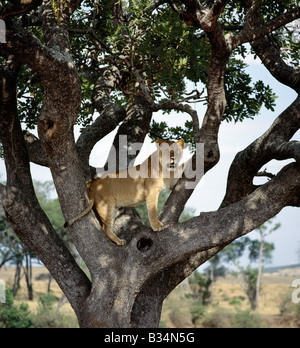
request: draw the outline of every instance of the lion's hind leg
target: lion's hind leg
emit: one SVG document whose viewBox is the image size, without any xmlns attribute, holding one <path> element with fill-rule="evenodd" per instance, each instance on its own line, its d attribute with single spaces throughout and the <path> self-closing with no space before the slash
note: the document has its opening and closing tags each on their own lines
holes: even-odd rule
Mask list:
<svg viewBox="0 0 300 348">
<path fill-rule="evenodd" d="M 125 245 L 126 241 L 117 237 L 113 231 L 113 227 L 115 219 L 116 213 L 115 203 L 105 202 L 101 201 L 103 202 L 99 202 L 96 206 L 97 213 L 98 213 L 103 223 L 103 230 L 107 237 L 111 240 L 118 245 Z"/>
</svg>

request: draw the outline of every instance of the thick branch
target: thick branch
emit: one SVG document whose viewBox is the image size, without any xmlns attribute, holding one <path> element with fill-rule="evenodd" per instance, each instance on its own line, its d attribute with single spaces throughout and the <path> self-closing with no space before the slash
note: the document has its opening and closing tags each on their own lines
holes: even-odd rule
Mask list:
<svg viewBox="0 0 300 348">
<path fill-rule="evenodd" d="M 222 28 L 217 24 L 213 30 L 209 31 L 208 35 L 211 45 L 211 54 L 208 75 L 207 89 L 208 95 L 208 106 L 200 130 L 196 132 L 195 141 L 204 144 L 204 174 L 218 163 L 220 156 L 218 141 L 218 137 L 219 129 L 226 105 L 224 81 L 226 67 L 230 56 L 231 51 L 225 38 Z M 184 205 L 192 194 L 193 190 L 186 190 L 186 178 L 180 180 L 167 201 L 162 212 L 161 217 L 162 221 L 167 224 L 176 221 L 179 217 L 183 209 Z M 190 12 L 193 11 L 199 12 L 199 7 L 197 7 L 194 1 L 190 2 L 186 1 L 185 3 Z M 193 158 L 193 168 L 196 161 L 195 155 Z M 192 113 L 193 120 L 196 115 Z M 173 221 L 171 220 L 173 214 Z"/>
<path fill-rule="evenodd" d="M 29 155 L 29 158 L 30 162 L 34 163 L 39 165 L 49 167 L 48 162 L 42 147 L 39 139 L 34 135 L 28 131 L 23 131 L 24 138 L 26 145 L 27 151 Z"/>
<path fill-rule="evenodd" d="M 51 0 L 44 1 L 42 16 L 42 27 L 45 41 L 48 47 L 52 47 L 59 48 L 61 52 L 67 53 L 67 47 L 69 50 L 69 41 L 68 28 L 69 18 L 72 11 L 68 6 L 71 1 L 67 1 L 67 6 L 65 7 L 63 2 L 59 1 L 55 3 L 56 9 L 56 13 L 54 12 L 53 3 Z"/>
<path fill-rule="evenodd" d="M 132 100 L 128 102 L 128 106 L 126 112 L 126 117 L 123 122 L 120 126 L 114 140 L 112 148 L 108 157 L 108 161 L 112 161 L 116 160 L 116 169 L 128 167 L 133 165 L 133 160 L 138 156 L 139 150 L 134 154 L 130 154 L 128 150 L 132 144 L 137 143 L 143 144 L 146 135 L 147 135 L 152 117 L 152 109 L 151 105 L 143 95 L 136 95 Z M 119 136 L 127 136 L 127 144 L 121 145 L 126 147 L 127 153 L 127 158 L 119 158 L 120 141 L 123 139 Z"/>
<path fill-rule="evenodd" d="M 269 37 L 265 37 L 250 43 L 256 53 L 273 76 L 280 82 L 290 87 L 296 91 L 296 92 L 300 93 L 300 73 L 298 69 L 285 63 L 281 56 L 281 52 L 272 42 Z"/>
<path fill-rule="evenodd" d="M 41 209 L 36 201 L 28 200 L 26 197 L 34 193 L 28 191 L 28 187 L 24 187 L 24 189 L 17 193 L 13 190 L 9 190 L 8 197 L 4 206 L 7 218 L 16 234 L 25 245 L 35 253 L 47 268 L 67 297 L 76 314 L 80 315 L 83 304 L 89 295 L 91 284 L 89 280 L 85 274 L 77 264 L 71 254 L 57 234 L 51 225 L 47 217 Z"/>
<path fill-rule="evenodd" d="M 299 191 L 300 185 L 300 166 L 294 163 L 282 169 L 275 178 L 259 188 L 245 199 L 215 212 L 203 213 L 198 217 L 190 220 L 186 222 L 167 229 L 162 233 L 157 233 L 157 240 L 154 241 L 155 249 L 149 256 L 151 259 L 151 270 L 156 269 L 160 269 L 181 261 L 196 253 L 227 245 L 237 238 L 250 232 L 275 215 L 278 214 Z"/>
<path fill-rule="evenodd" d="M 267 132 L 264 133 L 261 137 L 256 140 L 245 149 L 237 154 L 231 166 L 228 177 L 226 194 L 221 206 L 223 207 L 243 199 L 255 189 L 253 185 L 253 179 L 261 167 L 273 159 L 294 158 L 298 156 L 297 150 L 299 145 L 288 142 L 300 128 L 300 97 L 298 97 L 293 104 L 284 111 L 274 122 Z"/>
<path fill-rule="evenodd" d="M 272 144 L 272 147 L 274 147 L 273 154 L 274 152 L 274 159 L 281 160 L 292 158 L 294 158 L 299 164 L 300 162 L 300 142 L 298 141 L 292 141 L 288 142 L 278 143 Z"/>
<path fill-rule="evenodd" d="M 298 7 L 283 14 L 275 18 L 269 22 L 263 25 L 258 7 L 256 11 L 250 16 L 249 21 L 245 26 L 244 30 L 240 33 L 232 37 L 233 41 L 233 48 L 235 48 L 239 45 L 259 39 L 263 37 L 277 29 L 295 20 L 296 19 L 300 18 L 300 8 Z M 253 27 L 253 22 L 258 22 L 259 25 Z M 251 27 L 250 28 L 249 23 L 251 23 Z"/>
<path fill-rule="evenodd" d="M 105 70 L 95 84 L 93 95 L 93 105 L 100 114 L 94 122 L 93 124 L 85 128 L 78 139 L 76 144 L 79 156 L 83 164 L 84 171 L 89 167 L 89 156 L 94 146 L 97 142 L 116 128 L 126 117 L 126 110 L 122 107 L 116 104 L 111 101 L 111 93 L 120 85 L 122 78 L 121 74 L 118 68 L 113 65 Z M 91 176 L 86 173 L 86 177 Z"/>
<path fill-rule="evenodd" d="M 300 9 L 299 7 L 281 15 L 269 23 L 264 25 L 260 14 L 258 6 L 251 6 L 251 2 L 245 0 L 245 27 L 243 32 L 236 37 L 237 41 L 239 40 L 239 36 L 245 36 L 246 40 L 252 41 L 251 44 L 256 53 L 260 58 L 265 66 L 276 79 L 282 83 L 292 88 L 299 93 L 300 91 L 300 74 L 299 70 L 285 63 L 281 56 L 280 49 L 271 41 L 269 37 L 264 35 L 274 31 L 273 24 L 276 24 L 276 28 L 288 23 L 294 19 L 300 17 Z M 255 37 L 252 37 L 252 39 L 246 38 L 247 35 L 251 35 L 255 32 Z"/>
<path fill-rule="evenodd" d="M 0 185 L 0 203 L 3 204 L 4 204 L 4 203 L 6 196 L 6 189 L 5 185 L 1 184 Z"/>
<path fill-rule="evenodd" d="M 156 112 L 160 110 L 176 110 L 188 113 L 191 117 L 193 122 L 193 126 L 195 143 L 199 142 L 200 140 L 200 132 L 199 117 L 197 111 L 192 108 L 189 104 L 182 104 L 175 100 L 171 100 L 157 104 L 153 104 L 152 111 Z"/>
<path fill-rule="evenodd" d="M 229 1 L 230 0 L 216 0 L 210 9 L 202 11 L 202 15 L 200 20 L 201 28 L 207 32 L 208 32 L 212 31 L 216 25 L 217 21 L 217 20 L 223 11 Z"/>
<path fill-rule="evenodd" d="M 19 67 L 16 63 L 12 56 L 6 63 L 6 68 L 2 65 L 2 73 L 0 81 L 0 138 L 3 145 L 7 176 L 7 189 L 0 185 L 0 199 L 6 213 L 7 218 L 11 225 L 14 231 L 23 243 L 29 247 L 41 260 L 49 270 L 60 286 L 68 298 L 76 313 L 80 314 L 82 305 L 89 293 L 90 287 L 90 282 L 84 273 L 76 263 L 72 256 L 51 225 L 47 217 L 41 208 L 36 197 L 33 186 L 30 171 L 29 160 L 23 135 L 19 119 L 17 114 L 16 91 L 17 76 Z"/>
<path fill-rule="evenodd" d="M 8 4 L 5 5 L 0 8 L 0 19 L 4 19 L 4 20 L 14 16 L 27 13 L 33 9 L 36 8 L 42 4 L 42 0 L 31 0 L 26 1 L 16 0 L 17 1 L 12 1 Z"/>
</svg>

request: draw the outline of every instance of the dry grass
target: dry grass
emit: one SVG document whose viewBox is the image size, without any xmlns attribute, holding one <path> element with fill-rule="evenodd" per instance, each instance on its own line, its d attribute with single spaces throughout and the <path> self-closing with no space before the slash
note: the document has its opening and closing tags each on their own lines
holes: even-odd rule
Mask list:
<svg viewBox="0 0 300 348">
<path fill-rule="evenodd" d="M 28 304 L 30 312 L 36 312 L 38 304 L 38 298 L 42 295 L 46 294 L 48 290 L 48 281 L 49 273 L 46 268 L 42 267 L 33 267 L 33 278 L 34 300 L 29 302 L 28 297 L 26 284 L 24 276 L 22 277 L 21 286 L 17 293 L 14 303 L 17 305 L 23 303 L 21 302 Z M 0 279 L 4 280 L 6 284 L 9 288 L 12 288 L 14 281 L 15 267 L 3 267 L 0 271 Z M 51 292 L 55 295 L 57 299 L 61 298 L 63 293 L 55 281 L 52 278 L 51 285 Z M 75 316 L 74 312 L 69 303 L 67 302 L 61 309 L 64 315 L 68 315 Z"/>
<path fill-rule="evenodd" d="M 286 270 L 271 274 L 264 274 L 262 280 L 262 288 L 260 296 L 260 304 L 257 312 L 261 315 L 265 326 L 270 327 L 300 327 L 300 320 L 291 315 L 280 316 L 280 310 L 279 305 L 283 295 L 291 291 L 292 280 L 300 278 L 300 268 L 298 269 Z M 191 309 L 194 303 L 187 299 L 185 295 L 188 291 L 188 283 L 186 280 L 183 285 L 176 288 L 166 300 L 163 308 L 162 321 L 166 327 L 193 327 L 191 315 Z M 242 288 L 237 279 L 232 276 L 228 275 L 224 278 L 219 278 L 214 287 L 214 306 L 207 307 L 207 312 L 213 311 L 216 305 L 220 308 L 224 309 L 233 310 L 237 308 L 240 310 L 250 310 L 249 302 Z M 33 267 L 33 274 L 34 301 L 28 301 L 27 296 L 27 290 L 24 277 L 22 278 L 21 285 L 15 300 L 15 304 L 19 304 L 23 302 L 27 303 L 31 312 L 36 312 L 38 304 L 38 298 L 42 295 L 47 293 L 48 279 L 49 272 L 43 267 Z M 15 267 L 3 267 L 0 271 L 0 278 L 11 288 L 13 284 Z M 56 282 L 52 279 L 51 290 L 58 300 L 62 297 L 62 292 Z M 76 317 L 69 303 L 66 303 L 60 310 L 64 315 Z"/>
<path fill-rule="evenodd" d="M 271 274 L 264 274 L 262 278 L 262 289 L 260 295 L 260 303 L 257 312 L 260 316 L 262 321 L 262 326 L 268 327 L 289 328 L 300 328 L 300 320 L 293 315 L 289 314 L 283 316 L 280 313 L 280 304 L 284 295 L 288 294 L 291 290 L 292 280 L 300 278 L 300 268 L 297 269 L 285 270 Z M 223 309 L 230 311 L 249 311 L 250 307 L 248 299 L 239 282 L 235 277 L 228 275 L 224 278 L 219 278 L 215 284 L 213 289 L 214 295 L 214 304 L 206 308 L 207 313 L 213 312 L 216 308 L 220 308 L 220 313 Z M 183 304 L 185 301 L 185 311 L 188 313 L 194 301 L 184 298 L 187 292 L 186 283 L 183 287 L 179 286 L 165 301 L 163 309 L 162 320 L 165 326 L 170 327 L 175 327 L 172 317 L 172 313 L 176 312 L 176 308 L 180 308 L 183 313 Z M 185 319 L 182 323 L 186 327 L 190 327 L 191 319 L 190 315 L 186 314 L 189 320 Z M 180 319 L 176 318 L 177 323 Z"/>
</svg>

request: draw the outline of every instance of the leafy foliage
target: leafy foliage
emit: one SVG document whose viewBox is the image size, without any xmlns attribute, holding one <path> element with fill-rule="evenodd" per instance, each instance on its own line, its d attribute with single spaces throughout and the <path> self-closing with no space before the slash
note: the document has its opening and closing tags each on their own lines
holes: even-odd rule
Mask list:
<svg viewBox="0 0 300 348">
<path fill-rule="evenodd" d="M 225 76 L 225 86 L 227 102 L 227 107 L 224 114 L 223 119 L 227 121 L 242 121 L 246 118 L 253 118 L 258 115 L 263 105 L 270 110 L 274 111 L 276 97 L 269 85 L 265 85 L 263 81 L 260 80 L 252 85 L 252 80 L 249 74 L 245 73 L 246 64 L 236 58 L 232 58 L 231 60 Z"/>
<path fill-rule="evenodd" d="M 90 123 L 95 112 L 92 99 L 94 84 L 107 65 L 114 64 L 121 68 L 124 77 L 121 87 L 112 94 L 112 101 L 125 106 L 139 84 L 132 69 L 136 69 L 149 89 L 154 100 L 159 101 L 170 99 L 179 100 L 189 88 L 189 82 L 206 84 L 210 49 L 208 40 L 201 30 L 185 24 L 172 9 L 169 5 L 164 5 L 153 11 L 148 11 L 151 1 L 121 1 L 123 7 L 118 18 L 113 12 L 111 2 L 106 0 L 98 0 L 94 2 L 87 0 L 74 13 L 71 19 L 70 36 L 73 57 L 77 65 L 82 85 L 82 106 L 78 124 L 85 126 Z M 227 121 L 242 121 L 246 118 L 253 118 L 258 115 L 262 107 L 273 110 L 275 105 L 275 96 L 270 87 L 262 81 L 253 82 L 249 74 L 245 72 L 246 64 L 236 57 L 230 60 L 225 79 L 227 106 L 223 119 Z M 19 99 L 18 105 L 20 118 L 30 130 L 36 126 L 38 116 L 43 100 L 43 85 L 26 65 L 20 72 L 18 93 Z M 160 124 L 152 123 L 150 131 L 166 138 L 184 138 L 186 142 L 192 143 L 192 122 L 187 122 L 184 127 L 169 128 L 164 121 Z M 236 0 L 228 4 L 220 19 L 227 31 L 240 31 L 243 20 L 243 13 L 240 2 Z M 262 11 L 265 21 L 269 20 L 274 16 L 292 8 L 291 2 L 287 0 L 277 3 L 267 1 L 262 4 Z M 290 39 L 290 35 L 279 35 L 276 39 L 282 45 L 287 45 L 289 58 L 296 62 L 300 52 Z M 39 39 L 43 41 L 40 27 L 30 28 Z M 247 50 L 242 45 L 236 52 L 244 57 L 247 55 Z"/>
<path fill-rule="evenodd" d="M 0 328 L 33 328 L 33 322 L 30 317 L 30 313 L 28 309 L 28 304 L 22 304 L 18 306 L 14 306 L 14 298 L 11 291 L 6 287 L 6 303 L 0 306 Z"/>
</svg>

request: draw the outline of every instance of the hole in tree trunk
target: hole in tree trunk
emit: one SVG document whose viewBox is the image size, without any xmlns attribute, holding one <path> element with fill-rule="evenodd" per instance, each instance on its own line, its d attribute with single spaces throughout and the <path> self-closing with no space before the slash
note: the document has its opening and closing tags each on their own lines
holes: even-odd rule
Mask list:
<svg viewBox="0 0 300 348">
<path fill-rule="evenodd" d="M 48 129 L 50 129 L 54 127 L 54 122 L 52 120 L 48 120 Z"/>
<path fill-rule="evenodd" d="M 137 249 L 142 252 L 145 252 L 149 250 L 153 244 L 153 243 L 152 239 L 146 237 L 142 237 L 137 243 Z"/>
</svg>

